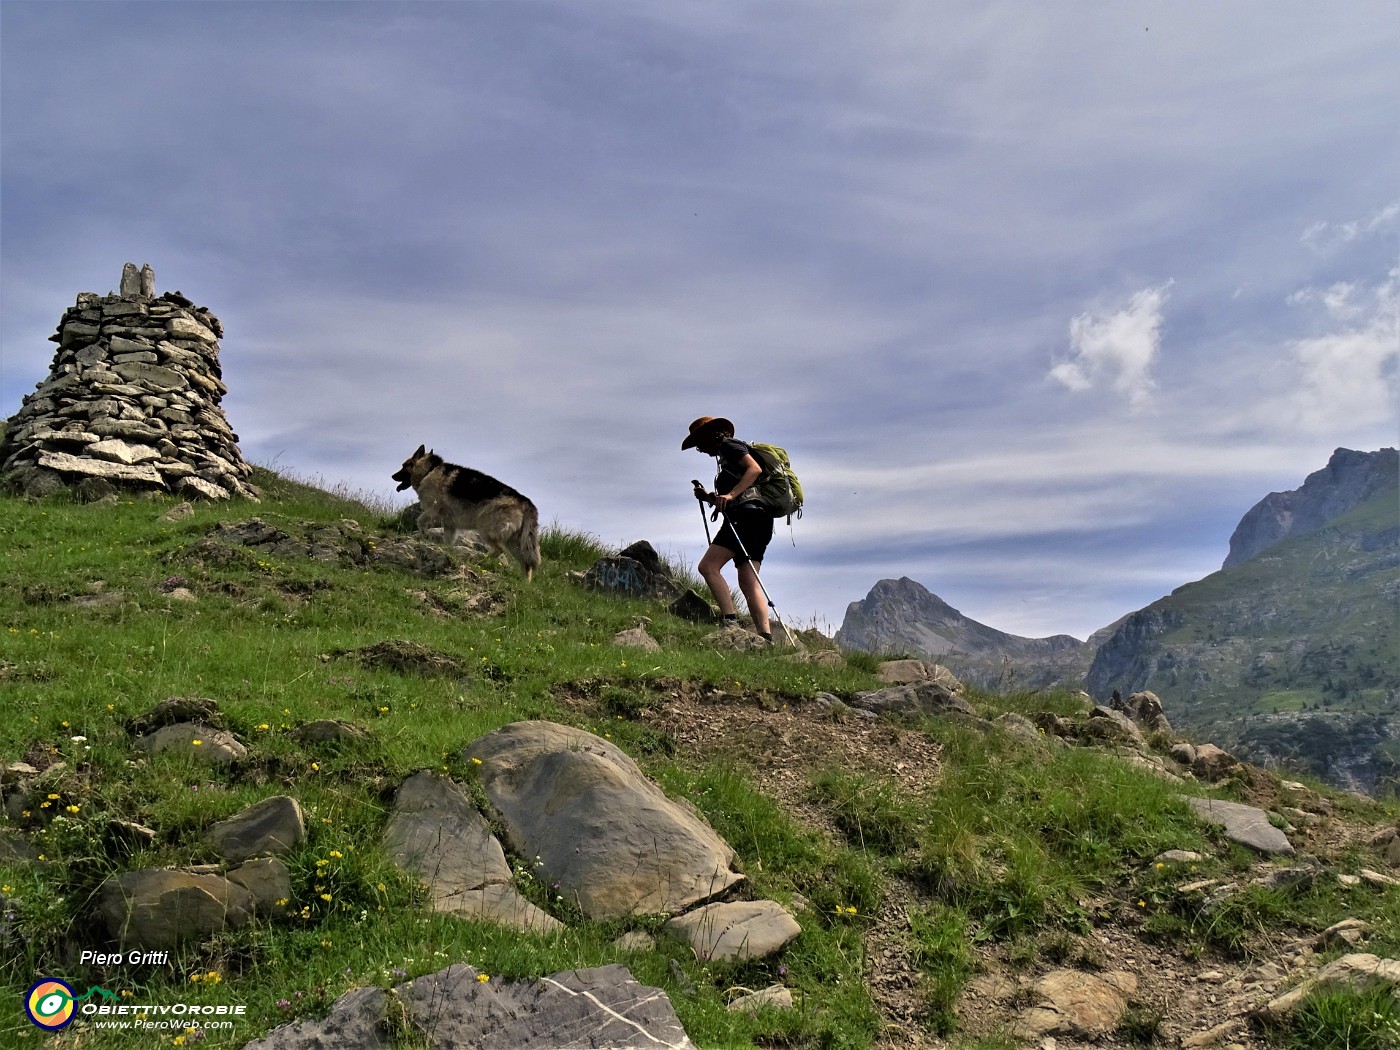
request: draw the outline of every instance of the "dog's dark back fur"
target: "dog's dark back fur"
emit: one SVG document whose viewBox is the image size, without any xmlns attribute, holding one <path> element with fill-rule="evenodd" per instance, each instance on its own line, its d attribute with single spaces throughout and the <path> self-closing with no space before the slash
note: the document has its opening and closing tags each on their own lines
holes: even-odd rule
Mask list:
<svg viewBox="0 0 1400 1050">
<path fill-rule="evenodd" d="M 481 502 L 505 496 L 523 500 L 528 499 L 519 491 L 491 476 L 471 468 L 459 467 L 452 476 L 448 488 L 449 494 L 453 497 L 464 501 Z"/>
</svg>

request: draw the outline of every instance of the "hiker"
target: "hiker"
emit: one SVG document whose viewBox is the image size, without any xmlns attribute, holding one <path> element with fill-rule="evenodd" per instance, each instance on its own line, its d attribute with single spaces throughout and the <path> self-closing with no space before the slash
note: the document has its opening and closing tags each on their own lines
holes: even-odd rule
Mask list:
<svg viewBox="0 0 1400 1050">
<path fill-rule="evenodd" d="M 739 625 L 733 598 L 721 570 L 732 559 L 736 564 L 739 588 L 745 599 L 757 633 L 771 644 L 772 634 L 763 588 L 758 575 L 763 556 L 774 532 L 774 513 L 761 501 L 754 487 L 762 475 L 762 468 L 747 444 L 736 439 L 734 426 L 728 419 L 704 416 L 692 422 L 681 449 L 693 448 L 719 461 L 714 492 L 706 492 L 698 482 L 694 482 L 696 498 L 715 507 L 716 513 L 722 514 L 726 523 L 716 534 L 696 567 L 719 605 L 724 627 Z"/>
</svg>

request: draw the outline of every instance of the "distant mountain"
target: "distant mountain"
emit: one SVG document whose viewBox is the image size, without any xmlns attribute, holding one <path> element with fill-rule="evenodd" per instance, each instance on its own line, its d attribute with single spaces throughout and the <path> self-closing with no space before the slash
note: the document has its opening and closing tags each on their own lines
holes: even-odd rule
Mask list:
<svg viewBox="0 0 1400 1050">
<path fill-rule="evenodd" d="M 1230 539 L 1229 553 L 1222 566 L 1226 569 L 1249 560 L 1281 540 L 1314 531 L 1374 497 L 1396 489 L 1400 470 L 1400 456 L 1395 448 L 1369 453 L 1339 448 L 1335 450 L 1326 467 L 1308 476 L 1301 487 L 1291 491 L 1270 493 L 1245 514 Z"/>
<path fill-rule="evenodd" d="M 1085 682 L 1092 694 L 1150 689 L 1160 695 L 1174 724 L 1237 750 L 1259 764 L 1285 759 L 1341 786 L 1373 792 L 1386 785 L 1400 786 L 1400 466 L 1394 448 L 1368 454 L 1338 449 L 1325 469 L 1310 475 L 1299 489 L 1266 497 L 1249 512 L 1236 529 L 1225 568 L 1130 615 L 1097 650 Z"/>
<path fill-rule="evenodd" d="M 967 617 L 914 580 L 906 578 L 879 580 L 864 599 L 850 604 L 835 639 L 842 648 L 880 653 L 906 653 L 934 657 L 966 679 L 988 686 L 1004 686 L 1010 683 L 1033 687 L 1061 681 L 1079 681 L 1087 669 L 1095 649 L 1066 634 L 1037 639 L 1008 634 Z"/>
<path fill-rule="evenodd" d="M 850 604 L 836 640 L 846 649 L 931 655 L 978 684 L 994 687 L 1082 686 L 1097 697 L 1149 689 L 1161 696 L 1173 726 L 1265 764 L 1275 761 L 1306 769 L 1336 785 L 1371 792 L 1400 788 L 1400 457 L 1394 448 L 1369 453 L 1338 448 L 1324 468 L 1308 476 L 1298 490 L 1267 495 L 1238 523 L 1223 569 L 1101 629 L 1083 643 L 1064 635 L 1041 639 L 1019 638 L 969 619 L 911 579 L 879 581 L 864 600 Z"/>
</svg>

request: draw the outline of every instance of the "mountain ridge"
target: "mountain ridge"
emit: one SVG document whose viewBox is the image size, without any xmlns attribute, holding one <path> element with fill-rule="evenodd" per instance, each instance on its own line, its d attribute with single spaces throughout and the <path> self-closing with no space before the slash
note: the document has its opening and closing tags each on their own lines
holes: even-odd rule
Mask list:
<svg viewBox="0 0 1400 1050">
<path fill-rule="evenodd" d="M 1251 559 L 1282 540 L 1314 531 L 1397 484 L 1400 473 L 1400 454 L 1392 447 L 1369 453 L 1339 447 L 1333 453 L 1326 466 L 1307 476 L 1300 488 L 1267 494 L 1246 513 L 1229 539 L 1229 552 L 1221 567 L 1228 568 Z"/>
<path fill-rule="evenodd" d="M 921 584 L 907 577 L 877 581 L 865 599 L 850 604 L 834 639 L 843 649 L 883 653 L 911 652 L 936 658 L 969 681 L 988 687 L 1002 686 L 1013 680 L 1019 684 L 1040 687 L 1074 680 L 1086 671 L 1092 654 L 1088 644 L 1065 633 L 1034 639 L 1007 633 L 964 615 Z"/>
<path fill-rule="evenodd" d="M 1364 452 L 1337 448 L 1324 468 L 1309 474 L 1299 489 L 1267 495 L 1246 513 L 1231 538 L 1231 552 L 1223 568 L 1121 618 L 1078 644 L 1020 638 L 972 621 L 911 579 L 879 581 L 864 601 L 852 603 L 836 639 L 841 646 L 883 653 L 905 649 L 945 661 L 958 673 L 981 686 L 1073 686 L 1099 697 L 1148 689 L 1161 695 L 1174 724 L 1236 747 L 1259 763 L 1285 762 L 1347 788 L 1376 792 L 1400 780 L 1400 648 L 1394 611 L 1400 594 L 1400 460 L 1395 449 Z"/>
</svg>

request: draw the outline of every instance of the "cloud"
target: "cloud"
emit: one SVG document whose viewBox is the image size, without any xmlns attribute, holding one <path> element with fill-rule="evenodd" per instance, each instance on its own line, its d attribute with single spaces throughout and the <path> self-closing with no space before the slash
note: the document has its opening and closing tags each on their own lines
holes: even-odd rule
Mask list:
<svg viewBox="0 0 1400 1050">
<path fill-rule="evenodd" d="M 676 0 L 669 4 L 3 4 L 0 417 L 46 373 L 54 323 L 79 289 L 108 290 L 129 258 L 221 316 L 228 416 L 248 457 L 390 498 L 389 474 L 419 441 L 522 488 L 550 519 L 620 544 L 644 537 L 693 563 L 706 542 L 687 483 L 708 465 L 678 445 L 689 419 L 715 413 L 791 450 L 809 493 L 808 515 L 773 559 L 771 583 L 786 613 L 819 611 L 833 620 L 880 575 L 913 575 L 973 615 L 1029 634 L 1096 627 L 1218 563 L 1233 522 L 1266 491 L 1294 487 L 1336 447 L 1392 444 L 1393 422 L 1373 387 L 1390 372 L 1378 299 L 1400 210 L 1370 179 L 1397 166 L 1393 57 L 1400 26 L 1383 4 L 1263 12 L 1240 0 L 1180 11 L 1149 1 L 1070 11 L 972 0 L 864 5 L 718 4 Z M 1170 294 L 1170 372 L 1159 361 Z M 1335 178 L 1339 155 L 1357 177 Z"/>
<path fill-rule="evenodd" d="M 1384 206 L 1365 219 L 1335 223 L 1320 221 L 1309 225 L 1299 239 L 1303 245 L 1313 251 L 1324 255 L 1331 254 L 1351 243 L 1367 237 L 1393 229 L 1400 214 L 1400 200 Z"/>
<path fill-rule="evenodd" d="M 1379 423 L 1394 419 L 1397 409 L 1397 372 L 1400 368 L 1400 267 L 1394 267 L 1375 289 L 1363 289 L 1351 284 L 1337 284 L 1323 290 L 1304 289 L 1288 297 L 1291 305 L 1320 304 L 1329 320 L 1346 324 L 1343 328 L 1293 342 L 1290 348 L 1299 371 L 1298 387 L 1290 402 L 1295 422 L 1312 434 L 1333 431 L 1341 419 L 1356 424 Z"/>
<path fill-rule="evenodd" d="M 1070 321 L 1070 340 L 1073 358 L 1056 364 L 1048 375 L 1073 392 L 1085 392 L 1100 389 L 1107 383 L 1115 392 L 1126 396 L 1132 409 L 1139 410 L 1146 406 L 1155 384 L 1150 373 L 1161 344 L 1162 313 L 1172 281 L 1135 293 L 1124 308 L 1105 315 L 1079 314 Z"/>
</svg>

